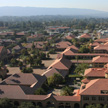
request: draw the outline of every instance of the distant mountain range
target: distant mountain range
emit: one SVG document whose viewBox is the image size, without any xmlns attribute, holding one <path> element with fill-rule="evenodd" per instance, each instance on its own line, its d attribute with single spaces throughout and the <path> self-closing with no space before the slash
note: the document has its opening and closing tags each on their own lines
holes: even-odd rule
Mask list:
<svg viewBox="0 0 108 108">
<path fill-rule="evenodd" d="M 89 9 L 85 9 L 71 8 L 46 8 L 30 7 L 0 7 L 0 16 L 30 16 L 45 15 L 67 15 L 78 16 L 76 15 L 84 16 L 99 17 L 108 17 L 108 12 L 93 10 Z"/>
</svg>

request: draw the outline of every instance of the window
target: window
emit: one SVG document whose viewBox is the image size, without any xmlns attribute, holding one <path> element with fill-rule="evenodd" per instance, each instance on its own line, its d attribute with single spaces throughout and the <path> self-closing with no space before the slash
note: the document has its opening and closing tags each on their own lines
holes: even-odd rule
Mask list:
<svg viewBox="0 0 108 108">
<path fill-rule="evenodd" d="M 89 97 L 83 97 L 83 100 L 89 100 Z"/>
<path fill-rule="evenodd" d="M 101 94 L 108 94 L 108 90 L 101 90 Z"/>
<path fill-rule="evenodd" d="M 92 100 L 96 100 L 96 97 L 92 97 Z"/>
<path fill-rule="evenodd" d="M 99 101 L 104 101 L 104 97 L 99 97 Z"/>
</svg>

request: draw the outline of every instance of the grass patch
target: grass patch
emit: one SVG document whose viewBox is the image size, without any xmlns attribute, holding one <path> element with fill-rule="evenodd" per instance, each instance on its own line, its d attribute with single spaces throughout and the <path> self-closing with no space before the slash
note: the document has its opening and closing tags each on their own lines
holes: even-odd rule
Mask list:
<svg viewBox="0 0 108 108">
<path fill-rule="evenodd" d="M 68 75 L 69 78 L 82 78 L 84 76 L 78 75 Z"/>
</svg>

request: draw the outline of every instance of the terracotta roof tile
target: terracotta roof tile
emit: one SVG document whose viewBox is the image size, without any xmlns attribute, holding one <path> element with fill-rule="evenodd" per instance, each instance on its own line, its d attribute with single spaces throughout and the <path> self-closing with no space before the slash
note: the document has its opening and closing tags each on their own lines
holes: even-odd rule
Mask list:
<svg viewBox="0 0 108 108">
<path fill-rule="evenodd" d="M 108 63 L 108 56 L 97 56 L 96 58 L 95 56 L 92 60 L 93 63 Z"/>
<path fill-rule="evenodd" d="M 82 35 L 81 34 L 80 38 L 90 38 L 92 37 L 88 34 L 86 33 Z"/>
<path fill-rule="evenodd" d="M 68 101 L 79 102 L 80 100 L 80 96 L 54 96 L 54 98 L 58 101 L 66 101 L 64 102 Z"/>
<path fill-rule="evenodd" d="M 84 85 L 81 86 L 80 91 L 80 95 L 108 95 L 108 94 L 102 94 L 101 91 L 105 91 L 103 90 L 108 91 L 108 79 L 94 79 L 96 80 L 91 80 L 88 84 Z M 85 86 L 85 87 L 84 88 L 84 86 Z"/>
<path fill-rule="evenodd" d="M 81 81 L 81 82 L 85 84 L 89 83 L 90 81 L 90 80 L 86 78 Z"/>
<path fill-rule="evenodd" d="M 99 39 L 95 40 L 95 42 L 104 43 L 108 42 L 108 38 L 102 38 L 104 39 Z"/>
<path fill-rule="evenodd" d="M 0 83 L 2 84 L 15 85 L 21 85 L 30 86 L 34 83 L 37 83 L 38 81 L 35 75 L 36 74 L 28 73 L 19 73 L 15 74 L 7 78 Z"/>
<path fill-rule="evenodd" d="M 100 45 L 98 42 L 93 42 L 95 43 L 90 43 L 90 46 L 95 46 L 93 47 Z"/>
<path fill-rule="evenodd" d="M 94 46 L 94 50 L 104 50 L 108 51 L 108 45 L 99 45 L 95 47 Z"/>
<path fill-rule="evenodd" d="M 56 44 L 56 48 L 64 48 L 62 49 L 68 48 L 66 47 L 73 45 L 69 42 L 67 41 L 63 41 L 61 42 L 60 42 Z"/>
<path fill-rule="evenodd" d="M 89 77 L 97 77 L 97 78 L 101 77 L 105 77 L 105 70 L 107 69 L 103 68 L 88 68 L 90 69 L 86 69 L 84 75 L 84 76 Z"/>
<path fill-rule="evenodd" d="M 60 74 L 63 78 L 64 77 L 69 73 L 63 72 L 58 72 L 60 71 L 54 68 L 50 68 L 52 69 L 49 69 L 42 74 L 43 76 L 44 74 L 47 78 L 54 75 L 54 73 Z"/>
<path fill-rule="evenodd" d="M 48 68 L 48 69 L 53 68 L 55 68 L 61 70 L 69 70 L 70 66 L 71 68 L 72 62 L 70 60 L 66 59 L 63 57 L 59 59 L 56 59 Z"/>
<path fill-rule="evenodd" d="M 66 39 L 71 40 L 76 37 L 73 35 L 69 35 L 65 37 Z"/>
<path fill-rule="evenodd" d="M 4 98 L 15 99 L 26 99 L 26 96 L 24 92 L 21 88 L 20 86 L 14 85 L 0 85 L 0 98 Z"/>
</svg>

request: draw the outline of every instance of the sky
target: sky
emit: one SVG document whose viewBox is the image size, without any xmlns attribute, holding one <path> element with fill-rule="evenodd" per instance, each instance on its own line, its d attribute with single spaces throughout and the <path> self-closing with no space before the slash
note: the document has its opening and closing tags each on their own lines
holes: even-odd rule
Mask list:
<svg viewBox="0 0 108 108">
<path fill-rule="evenodd" d="M 97 10 L 106 11 L 108 12 L 108 0 L 0 0 L 0 7 L 5 6 L 15 6 L 30 7 L 44 7 L 59 8 L 78 8 L 89 9 L 93 9 Z"/>
</svg>

